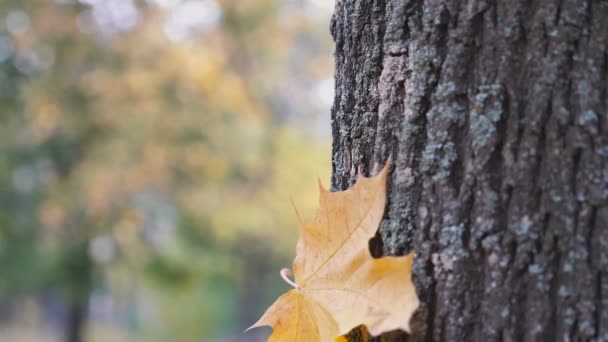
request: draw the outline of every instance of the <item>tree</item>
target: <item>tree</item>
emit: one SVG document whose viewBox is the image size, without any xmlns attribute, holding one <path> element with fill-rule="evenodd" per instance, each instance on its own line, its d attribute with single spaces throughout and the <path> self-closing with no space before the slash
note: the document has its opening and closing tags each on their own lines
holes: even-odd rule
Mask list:
<svg viewBox="0 0 608 342">
<path fill-rule="evenodd" d="M 423 306 L 414 321 L 414 340 L 440 341 L 608 341 L 608 20 L 608 1 L 509 0 L 482 1 L 416 0 L 337 1 L 331 29 L 336 45 L 336 94 L 332 111 L 333 153 L 333 190 L 344 190 L 353 183 L 358 170 L 371 175 L 392 155 L 386 216 L 370 248 L 379 255 L 403 254 L 413 249 L 417 253 L 414 278 Z"/>
<path fill-rule="evenodd" d="M 11 325 L 20 316 L 20 303 L 33 299 L 48 324 L 67 341 L 119 339 L 98 334 L 128 332 L 149 341 L 213 339 L 239 335 L 261 308 L 265 298 L 281 290 L 274 282 L 275 270 L 288 261 L 288 249 L 295 241 L 295 230 L 276 228 L 295 225 L 288 197 L 291 191 L 304 215 L 313 212 L 317 196 L 314 182 L 328 141 L 323 133 L 303 130 L 297 126 L 312 126 L 320 109 L 315 86 L 321 84 L 332 65 L 327 52 L 332 45 L 312 3 L 270 0 L 184 1 L 128 0 L 92 1 L 0 0 L 0 267 L 0 325 Z M 107 303 L 112 303 L 112 324 L 106 325 Z M 256 241 L 271 241 L 283 249 L 272 249 Z M 251 280 L 263 286 L 251 288 Z"/>
</svg>

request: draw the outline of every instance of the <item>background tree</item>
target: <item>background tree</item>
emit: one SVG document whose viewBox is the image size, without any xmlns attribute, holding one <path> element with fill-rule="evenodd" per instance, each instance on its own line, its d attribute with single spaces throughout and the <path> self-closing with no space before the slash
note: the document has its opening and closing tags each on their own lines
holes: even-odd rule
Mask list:
<svg viewBox="0 0 608 342">
<path fill-rule="evenodd" d="M 392 154 L 392 165 L 386 216 L 371 247 L 379 255 L 401 254 L 413 249 L 417 254 L 414 277 L 423 305 L 413 335 L 418 341 L 608 341 L 608 92 L 608 2 L 597 0 L 513 0 L 482 1 L 400 0 L 345 1 L 338 1 L 331 28 L 336 45 L 336 95 L 332 112 L 333 152 L 333 189 L 342 191 L 352 184 L 359 168 L 366 174 L 375 173 Z"/>
<path fill-rule="evenodd" d="M 0 339 L 18 341 L 42 328 L 43 332 L 31 340 L 62 341 L 212 341 L 240 336 L 270 298 L 278 294 L 276 271 L 288 262 L 296 231 L 289 198 L 292 193 L 301 210 L 310 213 L 316 204 L 315 177 L 324 174 L 321 161 L 327 158 L 328 130 L 317 130 L 320 108 L 317 86 L 324 84 L 331 71 L 331 42 L 323 21 L 329 21 L 329 11 L 310 1 L 231 0 L 0 0 L 0 275 Z M 39 317 L 40 324 L 23 328 L 17 321 L 26 315 Z"/>
</svg>

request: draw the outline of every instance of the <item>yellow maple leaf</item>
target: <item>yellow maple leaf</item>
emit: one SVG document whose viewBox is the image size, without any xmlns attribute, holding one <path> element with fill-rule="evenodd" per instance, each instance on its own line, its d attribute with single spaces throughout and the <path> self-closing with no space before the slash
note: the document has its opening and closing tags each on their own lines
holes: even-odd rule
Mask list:
<svg viewBox="0 0 608 342">
<path fill-rule="evenodd" d="M 360 177 L 354 186 L 344 192 L 329 192 L 320 186 L 320 206 L 312 222 L 305 225 L 300 221 L 300 236 L 293 265 L 295 283 L 287 278 L 288 269 L 282 270 L 282 277 L 295 288 L 280 297 L 251 328 L 267 325 L 274 329 L 269 341 L 321 342 L 334 341 L 359 325 L 365 325 L 372 335 L 378 335 L 385 332 L 398 329 L 409 331 L 409 320 L 419 303 L 411 277 L 413 254 L 402 257 L 386 257 L 375 259 L 369 253 L 368 243 L 376 232 L 384 213 L 388 164 L 377 176 L 369 178 Z"/>
</svg>

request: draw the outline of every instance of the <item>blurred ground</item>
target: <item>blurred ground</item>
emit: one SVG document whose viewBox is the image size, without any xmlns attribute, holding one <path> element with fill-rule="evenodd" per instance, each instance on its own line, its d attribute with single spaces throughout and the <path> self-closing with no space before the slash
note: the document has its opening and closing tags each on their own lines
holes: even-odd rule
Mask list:
<svg viewBox="0 0 608 342">
<path fill-rule="evenodd" d="M 0 0 L 0 341 L 253 341 L 264 338 L 265 332 L 242 333 L 286 287 L 279 278 L 277 270 L 291 263 L 296 237 L 296 220 L 289 199 L 293 199 L 305 219 L 312 216 L 317 200 L 317 176 L 326 181 L 330 174 L 330 134 L 329 111 L 333 96 L 331 41 L 328 26 L 334 2 L 315 0 Z"/>
</svg>

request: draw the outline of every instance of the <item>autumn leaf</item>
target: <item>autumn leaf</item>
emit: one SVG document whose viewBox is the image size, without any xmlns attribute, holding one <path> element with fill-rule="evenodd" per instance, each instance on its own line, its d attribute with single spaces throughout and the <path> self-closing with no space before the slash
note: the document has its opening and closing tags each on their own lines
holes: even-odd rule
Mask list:
<svg viewBox="0 0 608 342">
<path fill-rule="evenodd" d="M 377 176 L 369 178 L 360 177 L 354 186 L 344 192 L 329 192 L 320 186 L 320 206 L 312 222 L 305 225 L 300 221 L 300 236 L 293 265 L 295 283 L 286 278 L 286 271 L 281 271 L 284 278 L 295 288 L 280 297 L 251 328 L 267 325 L 274 329 L 268 341 L 332 341 L 360 325 L 365 325 L 372 335 L 378 335 L 385 332 L 398 329 L 409 331 L 409 320 L 419 303 L 411 277 L 413 254 L 402 257 L 386 257 L 375 259 L 369 253 L 368 243 L 376 232 L 384 212 L 386 196 L 387 165 Z"/>
</svg>

